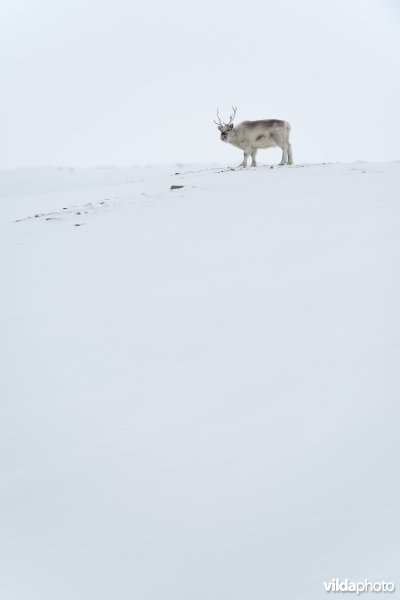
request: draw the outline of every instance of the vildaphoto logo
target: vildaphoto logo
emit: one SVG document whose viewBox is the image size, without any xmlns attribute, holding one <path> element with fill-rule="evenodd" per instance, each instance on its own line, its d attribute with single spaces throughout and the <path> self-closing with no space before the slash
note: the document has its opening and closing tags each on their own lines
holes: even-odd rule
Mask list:
<svg viewBox="0 0 400 600">
<path fill-rule="evenodd" d="M 356 593 L 358 596 L 360 593 L 373 592 L 377 593 L 382 592 L 387 593 L 387 592 L 391 593 L 395 591 L 395 584 L 392 582 L 378 581 L 380 582 L 370 582 L 367 578 L 363 581 L 352 581 L 348 579 L 341 580 L 337 578 L 333 578 L 330 582 L 323 582 L 326 592 Z"/>
</svg>

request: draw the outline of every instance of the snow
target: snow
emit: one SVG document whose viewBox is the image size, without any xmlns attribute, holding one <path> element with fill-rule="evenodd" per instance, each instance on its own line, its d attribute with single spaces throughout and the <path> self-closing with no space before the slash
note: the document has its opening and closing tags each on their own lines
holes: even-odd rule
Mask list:
<svg viewBox="0 0 400 600">
<path fill-rule="evenodd" d="M 0 301 L 2 334 L 0 428 L 0 598 L 7 600 L 212 600 L 317 599 L 326 596 L 322 583 L 333 577 L 396 581 L 399 557 L 399 361 L 400 163 L 325 164 L 234 170 L 209 165 L 86 170 L 50 169 L 0 172 L 2 291 Z"/>
</svg>

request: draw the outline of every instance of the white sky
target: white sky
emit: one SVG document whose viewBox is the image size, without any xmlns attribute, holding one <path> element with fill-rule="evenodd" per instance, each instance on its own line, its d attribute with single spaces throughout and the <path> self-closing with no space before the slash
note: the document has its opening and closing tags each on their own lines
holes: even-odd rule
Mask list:
<svg viewBox="0 0 400 600">
<path fill-rule="evenodd" d="M 128 0 L 0 0 L 0 71 L 1 75 L 0 116 L 0 167 L 59 165 L 83 166 L 215 161 L 232 164 L 241 160 L 241 152 L 220 142 L 213 122 L 217 106 L 227 116 L 233 103 L 238 105 L 238 119 L 283 118 L 292 124 L 292 141 L 295 161 L 400 160 L 400 77 L 400 4 L 394 0 L 255 0 L 246 3 L 233 0 L 192 2 L 181 0 L 134 2 Z M 260 162 L 274 162 L 280 154 L 270 150 L 259 153 Z"/>
</svg>

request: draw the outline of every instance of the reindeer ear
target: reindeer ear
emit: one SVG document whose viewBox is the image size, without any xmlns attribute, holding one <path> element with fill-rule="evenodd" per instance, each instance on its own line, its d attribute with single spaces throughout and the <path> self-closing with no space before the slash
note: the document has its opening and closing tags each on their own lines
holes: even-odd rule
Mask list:
<svg viewBox="0 0 400 600">
<path fill-rule="evenodd" d="M 231 124 L 230 124 L 229 128 L 232 129 L 233 129 L 233 125 L 234 127 L 233 123 Z"/>
</svg>

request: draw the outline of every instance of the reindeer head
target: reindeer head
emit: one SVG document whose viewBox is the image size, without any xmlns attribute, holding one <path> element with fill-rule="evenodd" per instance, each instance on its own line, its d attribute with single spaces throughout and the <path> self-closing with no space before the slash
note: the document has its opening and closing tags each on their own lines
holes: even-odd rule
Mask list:
<svg viewBox="0 0 400 600">
<path fill-rule="evenodd" d="M 214 120 L 214 122 L 217 126 L 221 134 L 220 137 L 221 141 L 229 142 L 230 135 L 232 130 L 234 126 L 233 124 L 233 120 L 236 114 L 237 107 L 232 107 L 233 113 L 230 115 L 229 122 L 227 123 L 222 122 L 217 108 L 217 114 L 218 122 Z"/>
</svg>

